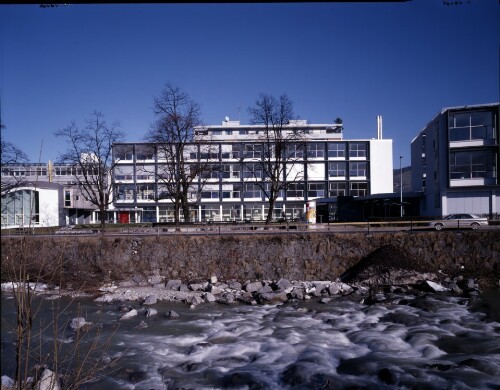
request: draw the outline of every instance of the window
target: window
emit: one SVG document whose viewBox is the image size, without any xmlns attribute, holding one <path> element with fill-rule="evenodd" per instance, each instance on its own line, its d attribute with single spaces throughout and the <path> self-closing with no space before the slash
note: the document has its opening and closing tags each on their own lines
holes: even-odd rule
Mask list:
<svg viewBox="0 0 500 390">
<path fill-rule="evenodd" d="M 234 186 L 232 190 L 231 189 L 225 190 L 222 191 L 222 195 L 223 199 L 236 199 L 234 198 L 240 199 L 241 195 L 241 186 Z"/>
<path fill-rule="evenodd" d="M 328 166 L 329 177 L 345 177 L 346 175 L 346 162 L 330 162 Z"/>
<path fill-rule="evenodd" d="M 154 187 L 151 185 L 139 185 L 137 188 L 137 196 L 138 200 L 154 200 Z"/>
<path fill-rule="evenodd" d="M 219 191 L 217 190 L 212 190 L 208 189 L 201 192 L 201 198 L 206 199 L 219 199 Z"/>
<path fill-rule="evenodd" d="M 353 196 L 363 196 L 367 194 L 367 187 L 368 187 L 366 182 L 351 182 L 350 185 L 350 195 Z"/>
<path fill-rule="evenodd" d="M 243 158 L 261 158 L 262 156 L 262 145 L 258 144 L 245 144 L 243 148 Z"/>
<path fill-rule="evenodd" d="M 481 151 L 470 151 L 450 152 L 450 179 L 460 179 L 483 178 L 496 178 L 495 161 L 495 155 L 494 151 L 485 150 Z"/>
<path fill-rule="evenodd" d="M 310 158 L 324 158 L 325 143 L 308 143 L 307 146 L 307 157 Z"/>
<path fill-rule="evenodd" d="M 345 143 L 335 142 L 333 143 L 328 143 L 328 157 L 335 158 L 345 158 L 346 154 L 346 147 Z"/>
<path fill-rule="evenodd" d="M 366 171 L 367 163 L 365 162 L 350 162 L 349 167 L 349 176 L 352 177 L 365 177 L 367 176 Z"/>
<path fill-rule="evenodd" d="M 222 178 L 225 179 L 239 179 L 240 177 L 240 166 L 236 164 L 227 164 L 222 166 Z"/>
<path fill-rule="evenodd" d="M 133 147 L 131 146 L 127 146 L 123 145 L 121 146 L 115 146 L 114 148 L 114 152 L 115 160 L 133 160 Z"/>
<path fill-rule="evenodd" d="M 340 196 L 344 196 L 346 195 L 347 183 L 345 182 L 331 182 L 333 183 L 329 183 L 329 196 L 331 197 Z"/>
<path fill-rule="evenodd" d="M 122 201 L 133 201 L 134 199 L 135 191 L 134 186 L 128 185 L 119 185 L 116 192 L 117 194 L 117 200 Z"/>
<path fill-rule="evenodd" d="M 262 178 L 263 176 L 262 166 L 259 164 L 245 164 L 243 167 L 243 178 Z"/>
<path fill-rule="evenodd" d="M 219 159 L 219 155 L 217 152 L 211 151 L 203 151 L 205 152 L 200 152 L 200 159 L 202 160 L 206 160 L 210 159 L 214 160 Z"/>
<path fill-rule="evenodd" d="M 244 189 L 245 187 L 244 194 L 244 198 L 261 198 L 262 196 L 262 191 L 260 187 L 258 185 L 254 184 L 246 183 Z"/>
<path fill-rule="evenodd" d="M 290 183 L 286 191 L 287 197 L 291 197 L 302 198 L 304 197 L 304 183 Z"/>
<path fill-rule="evenodd" d="M 349 157 L 352 158 L 366 158 L 367 154 L 367 152 L 366 154 L 367 148 L 366 143 L 362 142 L 354 142 L 349 144 Z"/>
<path fill-rule="evenodd" d="M 304 145 L 300 144 L 290 144 L 292 145 L 288 145 L 287 158 L 291 159 L 295 159 L 296 158 L 300 159 L 304 157 Z"/>
<path fill-rule="evenodd" d="M 215 166 L 207 166 L 203 171 L 201 174 L 202 178 L 207 179 L 219 179 L 219 175 L 220 171 L 219 172 L 219 167 Z"/>
<path fill-rule="evenodd" d="M 71 207 L 71 192 L 69 191 L 65 191 L 64 194 L 64 203 L 65 207 Z"/>
<path fill-rule="evenodd" d="M 325 197 L 325 183 L 309 183 L 308 186 L 308 197 Z"/>
<path fill-rule="evenodd" d="M 486 111 L 478 111 L 476 112 L 472 112 L 451 114 L 448 119 L 450 141 L 460 141 L 477 140 L 494 139 L 495 135 L 493 125 L 493 116 L 492 112 Z"/>
</svg>

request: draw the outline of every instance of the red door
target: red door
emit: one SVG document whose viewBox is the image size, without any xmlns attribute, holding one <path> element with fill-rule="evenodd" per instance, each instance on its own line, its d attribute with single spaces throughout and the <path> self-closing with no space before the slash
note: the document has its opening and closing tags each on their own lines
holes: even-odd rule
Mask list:
<svg viewBox="0 0 500 390">
<path fill-rule="evenodd" d="M 121 223 L 129 223 L 129 212 L 121 211 L 122 212 L 118 212 L 118 222 Z"/>
</svg>

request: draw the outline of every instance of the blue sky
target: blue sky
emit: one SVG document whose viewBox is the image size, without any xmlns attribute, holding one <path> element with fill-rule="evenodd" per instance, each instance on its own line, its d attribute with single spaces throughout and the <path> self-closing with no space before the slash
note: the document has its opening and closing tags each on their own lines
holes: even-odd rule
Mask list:
<svg viewBox="0 0 500 390">
<path fill-rule="evenodd" d="M 293 102 L 296 115 L 313 123 L 332 123 L 337 116 L 343 118 L 345 139 L 364 139 L 376 137 L 376 115 L 383 115 L 383 137 L 393 139 L 394 166 L 399 167 L 399 155 L 404 155 L 403 166 L 410 165 L 410 140 L 444 107 L 499 102 L 500 5 L 497 0 L 470 0 L 461 5 L 445 6 L 442 0 L 416 0 L 402 3 L 333 3 L 189 4 L 76 4 L 54 8 L 41 8 L 37 5 L 0 5 L 0 73 L 1 119 L 5 126 L 2 137 L 22 148 L 34 162 L 54 160 L 67 148 L 62 140 L 54 137 L 52 133 L 74 121 L 83 126 L 94 110 L 101 111 L 108 122 L 119 121 L 128 141 L 142 141 L 153 120 L 153 99 L 168 81 L 177 85 L 201 105 L 204 124 L 219 124 L 225 116 L 248 123 L 248 110 L 261 92 L 277 95 L 286 92 Z"/>
</svg>

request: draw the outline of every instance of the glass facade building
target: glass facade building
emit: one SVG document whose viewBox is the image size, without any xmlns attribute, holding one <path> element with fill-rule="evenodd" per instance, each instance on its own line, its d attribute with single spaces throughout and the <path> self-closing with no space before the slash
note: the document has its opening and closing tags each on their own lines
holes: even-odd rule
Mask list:
<svg viewBox="0 0 500 390">
<path fill-rule="evenodd" d="M 424 128 L 412 142 L 412 190 L 423 192 L 422 215 L 431 216 L 438 216 L 456 213 L 473 213 L 488 216 L 500 214 L 500 198 L 499 161 L 500 151 L 499 134 L 499 103 L 490 104 L 445 108 Z"/>
</svg>

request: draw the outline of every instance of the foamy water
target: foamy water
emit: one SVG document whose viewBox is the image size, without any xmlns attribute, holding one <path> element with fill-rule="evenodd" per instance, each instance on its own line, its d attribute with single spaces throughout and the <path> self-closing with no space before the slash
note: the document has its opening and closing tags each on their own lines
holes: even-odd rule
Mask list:
<svg viewBox="0 0 500 390">
<path fill-rule="evenodd" d="M 498 389 L 500 385 L 500 323 L 485 319 L 485 314 L 471 311 L 463 298 L 429 294 L 423 297 L 393 295 L 379 303 L 367 305 L 348 299 L 336 299 L 326 304 L 312 303 L 299 303 L 276 306 L 256 306 L 205 304 L 192 310 L 181 304 L 164 303 L 155 306 L 160 314 L 146 319 L 143 315 L 121 322 L 109 355 L 121 356 L 115 371 L 109 376 L 85 387 L 91 389 L 330 389 L 354 388 L 381 389 Z M 100 311 L 90 303 L 84 308 L 88 312 L 87 321 L 103 322 L 105 331 L 121 317 L 117 304 L 103 305 Z M 172 309 L 181 315 L 175 319 L 165 318 L 162 314 Z M 142 321 L 146 321 L 148 328 L 136 328 Z"/>
</svg>

